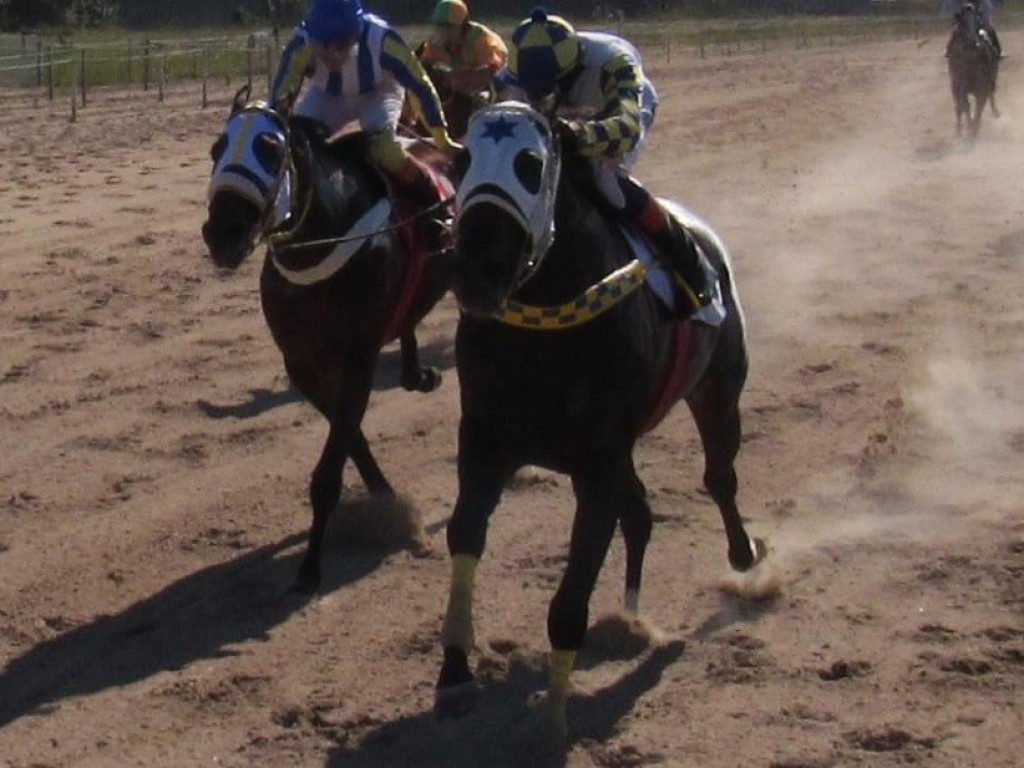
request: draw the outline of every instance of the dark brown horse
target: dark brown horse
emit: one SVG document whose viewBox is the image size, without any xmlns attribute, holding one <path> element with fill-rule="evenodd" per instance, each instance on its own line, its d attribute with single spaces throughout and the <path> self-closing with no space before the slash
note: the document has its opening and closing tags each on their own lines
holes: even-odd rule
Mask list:
<svg viewBox="0 0 1024 768">
<path fill-rule="evenodd" d="M 329 144 L 325 127 L 306 118 L 286 118 L 262 102 L 246 103 L 247 91 L 237 93 L 223 132 L 212 148 L 214 167 L 210 183 L 208 220 L 203 226 L 203 238 L 216 265 L 234 270 L 262 239 L 269 242 L 260 283 L 263 313 L 292 382 L 331 424 L 309 486 L 313 517 L 307 553 L 300 567 L 295 588 L 305 592 L 315 591 L 321 579 L 320 555 L 327 519 L 339 501 L 344 463 L 351 457 L 371 495 L 394 495 L 374 458 L 361 428 L 381 346 L 397 338 L 401 346 L 401 385 L 410 391 L 430 392 L 440 384 L 440 373 L 419 363 L 415 326 L 447 291 L 450 279 L 450 251 L 425 253 L 417 236 L 399 222 L 418 215 L 390 201 L 385 180 L 369 161 L 367 136 L 359 132 Z M 439 191 L 450 196 L 451 184 L 438 174 Z"/>
<path fill-rule="evenodd" d="M 744 324 L 725 247 L 709 227 L 678 206 L 673 207 L 703 249 L 720 282 L 718 323 L 679 322 L 643 278 L 654 267 L 636 257 L 631 237 L 604 213 L 585 186 L 590 174 L 562 161 L 548 120 L 528 105 L 510 101 L 479 110 L 470 121 L 458 198 L 453 288 L 462 310 L 456 336 L 456 359 L 461 395 L 458 459 L 458 496 L 446 534 L 453 570 L 442 640 L 445 652 L 435 701 L 439 716 L 464 714 L 472 704 L 474 685 L 467 658 L 473 643 L 472 601 L 474 572 L 484 549 L 489 519 L 512 475 L 523 465 L 537 465 L 569 475 L 577 502 L 565 573 L 548 609 L 548 636 L 552 647 L 549 698 L 553 725 L 564 732 L 566 699 L 574 658 L 587 633 L 589 600 L 616 527 L 621 527 L 626 543 L 625 606 L 637 610 L 645 551 L 652 528 L 652 513 L 632 458 L 636 441 L 681 397 L 691 409 L 705 451 L 704 482 L 722 517 L 730 562 L 737 571 L 750 571 L 767 554 L 764 542 L 748 537 L 736 504 L 737 480 L 734 464 L 741 438 L 739 401 L 748 370 Z"/>
<path fill-rule="evenodd" d="M 965 3 L 956 14 L 956 24 L 947 46 L 946 54 L 956 118 L 956 136 L 962 135 L 963 124 L 965 119 L 970 138 L 977 137 L 985 104 L 989 101 L 994 118 L 999 116 L 995 95 L 1000 55 L 995 42 L 986 28 L 979 8 L 974 3 Z"/>
</svg>

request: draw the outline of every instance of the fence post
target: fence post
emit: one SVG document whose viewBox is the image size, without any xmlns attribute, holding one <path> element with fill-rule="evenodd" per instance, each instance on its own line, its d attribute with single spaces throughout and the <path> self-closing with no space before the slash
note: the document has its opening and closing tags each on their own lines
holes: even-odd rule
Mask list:
<svg viewBox="0 0 1024 768">
<path fill-rule="evenodd" d="M 163 45 L 161 54 L 159 74 L 159 78 L 158 101 L 163 102 L 166 79 L 167 59 L 167 54 L 166 45 Z"/>
<path fill-rule="evenodd" d="M 204 46 L 203 51 L 203 69 L 202 92 L 202 108 L 205 109 L 208 105 L 208 89 L 209 67 L 209 48 Z"/>
<path fill-rule="evenodd" d="M 133 81 L 132 53 L 133 49 L 130 38 L 126 44 L 126 69 L 128 86 L 130 86 Z"/>
<path fill-rule="evenodd" d="M 149 91 L 150 71 L 150 42 L 148 38 L 144 41 L 143 54 L 143 87 L 144 91 Z"/>
<path fill-rule="evenodd" d="M 47 67 L 48 95 L 49 102 L 53 102 L 54 98 L 54 75 L 53 50 L 52 46 L 47 46 Z"/>
<path fill-rule="evenodd" d="M 255 44 L 255 39 L 253 35 L 250 35 L 248 39 L 247 48 L 247 83 L 250 90 L 251 90 L 253 81 L 253 56 Z"/>
<path fill-rule="evenodd" d="M 42 50 L 43 46 L 41 37 L 37 37 L 36 66 L 36 88 L 41 87 L 42 83 Z"/>
<path fill-rule="evenodd" d="M 273 71 L 273 56 L 272 43 L 268 40 L 265 47 L 266 57 L 267 94 L 270 93 L 273 83 L 274 72 Z"/>
<path fill-rule="evenodd" d="M 77 105 L 76 101 L 77 95 L 75 84 L 76 77 L 73 77 L 71 83 L 70 92 L 71 106 L 71 113 L 70 122 L 76 122 L 77 118 Z M 74 63 L 72 68 L 77 67 L 77 63 Z M 73 75 L 77 75 L 77 72 L 73 72 Z"/>
<path fill-rule="evenodd" d="M 86 106 L 87 99 L 86 88 L 87 77 L 86 76 L 86 51 L 83 47 L 80 52 L 80 66 L 79 79 L 81 91 L 81 104 L 83 108 Z"/>
</svg>

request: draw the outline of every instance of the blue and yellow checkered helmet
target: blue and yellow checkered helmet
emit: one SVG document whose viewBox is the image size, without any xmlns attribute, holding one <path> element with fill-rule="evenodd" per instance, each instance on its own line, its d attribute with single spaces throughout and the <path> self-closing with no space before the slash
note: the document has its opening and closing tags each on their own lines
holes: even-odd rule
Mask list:
<svg viewBox="0 0 1024 768">
<path fill-rule="evenodd" d="M 548 14 L 546 9 L 538 7 L 533 10 L 529 18 L 523 20 L 513 32 L 509 49 L 507 67 L 511 82 L 529 92 L 540 92 L 552 90 L 560 79 L 572 73 L 580 61 L 580 45 L 573 26 L 562 17 Z"/>
</svg>

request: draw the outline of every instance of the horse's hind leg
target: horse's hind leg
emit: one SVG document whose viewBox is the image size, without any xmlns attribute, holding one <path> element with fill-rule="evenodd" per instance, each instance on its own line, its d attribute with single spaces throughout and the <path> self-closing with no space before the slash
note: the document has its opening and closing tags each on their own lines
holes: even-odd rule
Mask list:
<svg viewBox="0 0 1024 768">
<path fill-rule="evenodd" d="M 414 329 L 400 334 L 401 372 L 401 384 L 406 391 L 431 392 L 437 389 L 440 385 L 442 376 L 439 371 L 433 367 L 420 365 L 417 342 Z"/>
<path fill-rule="evenodd" d="M 355 430 L 352 442 L 350 455 L 369 493 L 374 496 L 379 497 L 394 496 L 394 490 L 381 471 L 370 449 L 361 427 Z"/>
<path fill-rule="evenodd" d="M 743 376 L 710 374 L 687 399 L 701 438 L 705 457 L 704 483 L 709 493 L 719 508 L 728 541 L 728 558 L 732 567 L 739 571 L 747 571 L 766 555 L 765 542 L 749 539 L 736 504 L 737 484 L 735 461 L 740 446 L 741 430 L 738 402 Z"/>
<path fill-rule="evenodd" d="M 641 481 L 637 478 L 634 469 L 632 473 L 634 494 L 624 500 L 620 515 L 620 524 L 626 544 L 626 575 L 623 607 L 629 613 L 634 615 L 638 613 L 644 559 L 652 528 L 652 520 L 651 511 L 646 498 L 646 491 Z"/>
<path fill-rule="evenodd" d="M 321 552 L 328 519 L 338 504 L 341 492 L 343 467 L 348 456 L 362 443 L 366 453 L 361 455 L 361 460 L 370 455 L 361 432 L 360 425 L 368 403 L 375 357 L 371 356 L 362 366 L 353 365 L 347 384 L 338 394 L 336 411 L 330 419 L 330 429 L 317 464 L 312 474 L 309 490 L 313 518 L 309 534 L 307 551 L 299 569 L 294 590 L 306 594 L 314 594 L 321 582 Z M 384 480 L 371 456 L 371 461 L 378 475 Z M 358 376 L 355 371 L 364 371 Z M 374 475 L 370 471 L 371 483 Z"/>
</svg>

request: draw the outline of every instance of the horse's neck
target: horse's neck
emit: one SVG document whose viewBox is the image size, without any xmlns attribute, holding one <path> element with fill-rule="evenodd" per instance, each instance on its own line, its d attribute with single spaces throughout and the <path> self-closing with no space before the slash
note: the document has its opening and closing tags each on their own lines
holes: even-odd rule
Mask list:
<svg viewBox="0 0 1024 768">
<path fill-rule="evenodd" d="M 574 297 L 625 263 L 623 250 L 616 245 L 621 242 L 614 224 L 579 186 L 564 177 L 558 192 L 555 209 L 555 237 L 550 250 L 533 282 L 546 286 L 549 292 L 561 293 L 563 300 Z"/>
</svg>

